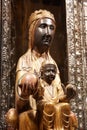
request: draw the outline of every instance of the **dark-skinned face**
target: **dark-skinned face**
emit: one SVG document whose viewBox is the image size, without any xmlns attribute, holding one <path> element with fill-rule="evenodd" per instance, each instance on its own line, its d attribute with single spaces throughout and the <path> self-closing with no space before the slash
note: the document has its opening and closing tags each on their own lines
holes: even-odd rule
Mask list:
<svg viewBox="0 0 87 130">
<path fill-rule="evenodd" d="M 55 78 L 57 71 L 56 66 L 53 64 L 47 64 L 43 67 L 42 72 L 42 78 L 49 84 L 53 83 L 52 82 Z"/>
<path fill-rule="evenodd" d="M 46 18 L 42 18 L 44 19 L 40 19 L 37 23 L 35 30 L 34 37 L 34 45 L 37 49 L 39 53 L 42 53 L 47 52 L 52 42 L 54 35 L 56 26 L 55 28 L 55 24 L 54 21 L 50 20 L 52 19 Z"/>
</svg>

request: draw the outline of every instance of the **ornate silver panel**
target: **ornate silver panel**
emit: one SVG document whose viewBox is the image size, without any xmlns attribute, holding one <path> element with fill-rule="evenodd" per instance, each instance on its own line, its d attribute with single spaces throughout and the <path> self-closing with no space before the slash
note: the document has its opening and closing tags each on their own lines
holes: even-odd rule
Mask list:
<svg viewBox="0 0 87 130">
<path fill-rule="evenodd" d="M 87 65 L 86 56 L 87 48 L 85 38 L 86 40 L 85 33 L 84 15 L 83 1 L 81 0 L 66 0 L 66 18 L 67 38 L 67 42 L 68 60 L 68 78 L 71 83 L 76 85 L 77 91 L 77 95 L 75 99 L 71 101 L 72 109 L 76 114 L 78 118 L 79 130 L 81 129 L 87 130 L 87 100 L 87 80 Z"/>
<path fill-rule="evenodd" d="M 5 116 L 6 112 L 9 108 L 14 106 L 14 87 L 12 83 L 11 84 L 11 79 L 12 81 L 14 80 L 14 76 L 11 72 L 15 67 L 14 58 L 15 50 L 14 52 L 15 45 L 13 41 L 13 38 L 11 38 L 11 32 L 12 28 L 11 23 L 12 23 L 11 12 L 11 0 L 1 0 L 0 3 L 1 11 L 0 9 L 1 15 L 0 14 L 1 18 L 1 37 L 2 35 L 1 39 L 1 43 L 0 47 L 1 46 L 0 50 L 1 52 L 1 63 L 0 72 L 1 80 L 0 97 L 0 130 L 5 129 L 6 129 Z"/>
</svg>

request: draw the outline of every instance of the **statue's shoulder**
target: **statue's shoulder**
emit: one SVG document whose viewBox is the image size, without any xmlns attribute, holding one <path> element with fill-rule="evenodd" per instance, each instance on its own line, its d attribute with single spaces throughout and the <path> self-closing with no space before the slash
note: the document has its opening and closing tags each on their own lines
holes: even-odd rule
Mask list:
<svg viewBox="0 0 87 130">
<path fill-rule="evenodd" d="M 23 68 L 28 68 L 29 66 L 30 57 L 29 52 L 27 52 L 19 58 L 17 65 L 17 70 L 16 68 L 17 71 L 22 69 Z"/>
<path fill-rule="evenodd" d="M 22 62 L 20 61 L 27 59 L 25 58 L 29 57 L 29 52 L 28 51 L 22 55 L 19 59 L 18 61 L 19 61 Z"/>
</svg>

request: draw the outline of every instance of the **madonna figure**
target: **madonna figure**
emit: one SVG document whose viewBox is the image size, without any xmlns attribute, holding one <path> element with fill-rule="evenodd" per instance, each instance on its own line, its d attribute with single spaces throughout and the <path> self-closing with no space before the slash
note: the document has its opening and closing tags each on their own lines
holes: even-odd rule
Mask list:
<svg viewBox="0 0 87 130">
<path fill-rule="evenodd" d="M 40 9 L 31 14 L 30 18 L 29 19 L 29 38 L 28 49 L 26 53 L 22 56 L 20 57 L 17 65 L 16 74 L 15 98 L 15 107 L 13 111 L 12 111 L 14 116 L 15 115 L 15 111 L 16 109 L 17 117 L 16 124 L 14 127 L 15 130 L 75 130 L 77 126 L 77 121 L 76 116 L 72 113 L 70 108 L 69 101 L 75 94 L 75 90 L 71 84 L 69 87 L 66 87 L 66 94 L 63 90 L 59 74 L 59 70 L 55 62 L 51 56 L 49 50 L 53 40 L 56 28 L 56 23 L 53 14 L 46 10 L 42 10 Z M 40 72 L 43 65 L 43 63 L 53 64 L 49 66 L 51 66 L 54 70 L 55 76 L 51 82 L 51 78 L 50 80 L 50 84 L 48 81 L 49 92 L 47 88 L 43 87 L 43 92 L 39 93 L 40 86 L 41 74 Z M 42 95 L 45 90 L 45 99 L 46 101 L 47 102 L 43 101 L 43 105 L 40 104 L 41 99 L 40 98 Z M 55 90 L 56 96 L 57 98 L 53 99 L 55 96 L 52 92 L 50 94 L 50 89 L 54 88 L 52 89 L 56 88 Z M 7 121 L 9 124 L 9 115 L 7 112 Z M 42 82 L 42 86 L 45 86 L 45 82 Z M 44 66 L 43 72 L 45 71 L 45 67 Z M 47 72 L 47 76 L 49 74 L 48 70 Z M 48 65 L 48 69 L 50 68 Z"/>
</svg>

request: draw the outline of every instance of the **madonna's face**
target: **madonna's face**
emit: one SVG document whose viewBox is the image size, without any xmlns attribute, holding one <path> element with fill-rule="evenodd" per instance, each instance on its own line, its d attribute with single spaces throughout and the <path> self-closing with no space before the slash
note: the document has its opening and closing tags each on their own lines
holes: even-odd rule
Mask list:
<svg viewBox="0 0 87 130">
<path fill-rule="evenodd" d="M 44 19 L 40 19 L 37 23 L 34 34 L 34 46 L 38 49 L 39 53 L 47 52 L 50 46 L 54 36 L 56 26 L 55 25 L 54 21 L 48 18 L 42 18 Z"/>
</svg>

